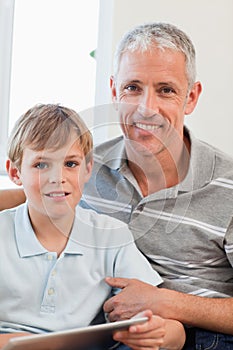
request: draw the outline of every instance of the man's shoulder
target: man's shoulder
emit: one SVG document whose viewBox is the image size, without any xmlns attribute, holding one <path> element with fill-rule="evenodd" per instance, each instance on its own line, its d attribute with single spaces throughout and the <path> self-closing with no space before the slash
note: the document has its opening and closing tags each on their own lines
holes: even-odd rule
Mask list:
<svg viewBox="0 0 233 350">
<path fill-rule="evenodd" d="M 123 136 L 118 136 L 118 137 L 108 140 L 102 143 L 95 146 L 94 149 L 94 157 L 95 161 L 100 161 L 100 162 L 107 156 L 117 147 L 122 146 L 123 142 Z"/>
<path fill-rule="evenodd" d="M 209 148 L 213 153 L 214 157 L 214 172 L 213 176 L 214 178 L 223 176 L 225 177 L 233 180 L 233 156 L 230 155 L 220 149 L 208 144 L 204 142 L 203 141 L 204 146 Z"/>
<path fill-rule="evenodd" d="M 193 158 L 193 164 L 197 167 L 201 167 L 202 171 L 206 171 L 210 176 L 213 179 L 217 177 L 223 176 L 225 173 L 229 177 L 233 178 L 233 157 L 214 145 L 207 142 L 199 139 L 194 136 L 192 132 L 186 128 L 186 132 L 188 132 L 191 140 L 191 154 Z"/>
</svg>

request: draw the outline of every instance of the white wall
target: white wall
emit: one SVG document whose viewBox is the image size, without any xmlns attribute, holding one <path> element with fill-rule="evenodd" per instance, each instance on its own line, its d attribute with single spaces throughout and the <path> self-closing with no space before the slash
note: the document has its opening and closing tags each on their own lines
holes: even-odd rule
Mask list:
<svg viewBox="0 0 233 350">
<path fill-rule="evenodd" d="M 111 33 L 112 39 L 112 43 L 109 36 L 106 40 L 110 40 L 109 48 L 112 48 L 112 55 L 116 44 L 119 40 L 124 32 L 137 24 L 152 21 L 160 21 L 173 23 L 185 31 L 191 38 L 195 46 L 197 54 L 197 63 L 198 79 L 203 83 L 203 91 L 198 106 L 192 115 L 186 117 L 186 122 L 198 137 L 233 155 L 233 114 L 232 110 L 233 86 L 233 0 L 227 0 L 125 0 L 110 0 L 113 5 L 113 13 L 112 28 L 102 28 L 102 34 L 105 35 Z M 111 74 L 110 67 L 105 72 L 105 77 Z M 107 102 L 109 97 L 106 92 L 105 97 Z M 104 80 L 105 90 L 108 82 Z"/>
</svg>

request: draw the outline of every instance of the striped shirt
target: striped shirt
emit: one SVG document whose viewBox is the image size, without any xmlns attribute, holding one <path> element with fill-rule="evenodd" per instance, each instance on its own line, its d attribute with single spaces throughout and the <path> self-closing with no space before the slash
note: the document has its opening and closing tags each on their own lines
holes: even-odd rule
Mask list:
<svg viewBox="0 0 233 350">
<path fill-rule="evenodd" d="M 117 218 L 127 223 L 134 236 L 136 244 L 150 262 L 155 270 L 162 276 L 164 282 L 161 286 L 183 292 L 201 296 L 214 297 L 224 297 L 233 296 L 233 159 L 217 149 L 197 139 L 186 129 L 189 134 L 191 145 L 191 151 L 189 169 L 185 178 L 180 184 L 143 197 L 136 181 L 127 165 L 123 136 L 100 144 L 95 150 L 95 164 L 92 177 L 85 189 L 81 205 Z"/>
</svg>

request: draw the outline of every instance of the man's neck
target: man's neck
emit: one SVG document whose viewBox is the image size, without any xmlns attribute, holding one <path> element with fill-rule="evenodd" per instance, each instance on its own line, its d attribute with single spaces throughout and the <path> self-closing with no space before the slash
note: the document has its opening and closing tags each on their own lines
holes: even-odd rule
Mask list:
<svg viewBox="0 0 233 350">
<path fill-rule="evenodd" d="M 187 173 L 189 165 L 190 153 L 190 141 L 185 137 L 179 150 L 166 150 L 156 155 L 151 155 L 145 156 L 145 154 L 140 155 L 139 153 L 135 154 L 132 152 L 127 152 L 128 165 L 138 184 L 144 197 L 148 195 L 159 191 L 163 189 L 172 187 L 180 183 L 185 177 Z"/>
</svg>

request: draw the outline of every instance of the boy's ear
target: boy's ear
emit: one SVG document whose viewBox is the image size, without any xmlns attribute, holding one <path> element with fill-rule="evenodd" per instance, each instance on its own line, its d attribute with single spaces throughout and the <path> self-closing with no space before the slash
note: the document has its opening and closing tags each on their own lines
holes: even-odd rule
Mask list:
<svg viewBox="0 0 233 350">
<path fill-rule="evenodd" d="M 14 182 L 16 185 L 21 186 L 22 184 L 20 177 L 20 172 L 16 166 L 8 159 L 6 162 L 6 169 L 8 173 L 8 175 L 12 182 Z"/>
</svg>

